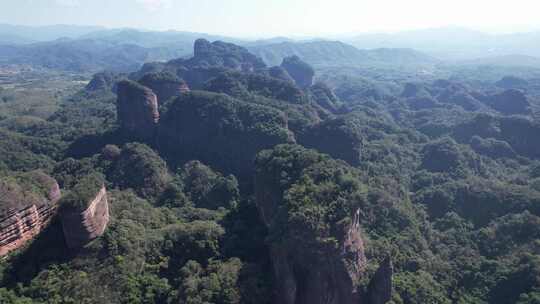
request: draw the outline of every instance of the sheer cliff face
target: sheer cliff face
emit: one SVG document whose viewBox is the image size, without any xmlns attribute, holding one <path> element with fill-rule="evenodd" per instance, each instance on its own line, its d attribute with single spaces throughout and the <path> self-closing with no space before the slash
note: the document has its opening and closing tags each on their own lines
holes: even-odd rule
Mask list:
<svg viewBox="0 0 540 304">
<path fill-rule="evenodd" d="M 134 136 L 141 139 L 150 139 L 154 136 L 156 126 L 159 121 L 159 106 L 157 97 L 152 90 L 135 82 L 126 80 L 118 83 L 118 90 L 117 109 L 118 119 L 122 128 Z"/>
<path fill-rule="evenodd" d="M 102 187 L 85 210 L 65 209 L 60 213 L 65 239 L 69 248 L 76 249 L 83 246 L 92 240 L 102 235 L 104 232 L 109 220 L 109 208 L 107 198 L 107 193 L 105 187 Z"/>
<path fill-rule="evenodd" d="M 3 181 L 0 181 L 0 194 L 1 192 L 0 204 L 4 207 L 8 206 L 8 209 L 3 210 L 0 214 L 0 256 L 5 255 L 14 250 L 18 249 L 41 232 L 49 223 L 55 213 L 58 201 L 60 197 L 60 190 L 57 182 L 52 178 L 42 173 L 36 172 L 29 172 L 19 179 L 25 180 L 29 183 L 27 188 L 25 185 L 9 185 Z M 35 190 L 35 186 L 41 189 L 40 193 L 27 193 L 31 187 Z"/>
<path fill-rule="evenodd" d="M 256 161 L 256 176 L 255 187 L 257 204 L 261 216 L 269 230 L 270 250 L 279 289 L 276 303 L 297 304 L 338 304 L 361 303 L 361 298 L 356 289 L 356 285 L 361 277 L 366 264 L 363 240 L 358 213 L 355 209 L 354 195 L 348 196 L 347 191 L 339 186 L 334 178 L 340 179 L 355 172 L 348 172 L 345 165 L 313 151 L 296 146 L 278 146 L 274 150 L 261 152 Z M 343 197 L 339 200 L 332 202 L 332 197 Z M 328 169 L 333 172 L 321 172 Z"/>
</svg>

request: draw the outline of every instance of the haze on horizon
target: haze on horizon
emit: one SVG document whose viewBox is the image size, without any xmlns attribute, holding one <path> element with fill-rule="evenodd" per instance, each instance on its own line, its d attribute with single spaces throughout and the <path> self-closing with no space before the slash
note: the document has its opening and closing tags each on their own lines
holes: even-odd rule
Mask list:
<svg viewBox="0 0 540 304">
<path fill-rule="evenodd" d="M 475 0 L 434 1 L 422 0 L 396 1 L 390 0 L 369 1 L 365 0 L 275 0 L 271 1 L 245 0 L 114 0 L 2 0 L 3 8 L 0 12 L 0 23 L 37 26 L 57 24 L 94 25 L 108 27 L 126 27 L 153 30 L 173 30 L 209 33 L 241 37 L 304 36 L 316 36 L 374 32 L 388 32 L 452 26 L 461 27 L 489 32 L 515 32 L 536 30 L 540 29 L 540 22 L 537 17 L 537 13 L 540 9 L 540 2 L 533 0 L 515 0 L 510 3 L 505 1 Z"/>
</svg>

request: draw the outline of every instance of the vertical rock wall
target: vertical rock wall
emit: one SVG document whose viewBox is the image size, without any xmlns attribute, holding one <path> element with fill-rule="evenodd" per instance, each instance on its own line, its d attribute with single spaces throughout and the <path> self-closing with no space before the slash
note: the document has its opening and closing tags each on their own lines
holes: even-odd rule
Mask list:
<svg viewBox="0 0 540 304">
<path fill-rule="evenodd" d="M 56 211 L 57 207 L 57 203 L 60 197 L 60 190 L 58 185 L 55 181 L 49 191 L 48 195 L 49 203 L 38 206 L 34 204 L 19 210 L 13 210 L 0 219 L 0 256 L 4 256 L 10 252 L 19 248 L 39 234 L 50 222 Z"/>
<path fill-rule="evenodd" d="M 87 209 L 81 212 L 80 211 L 68 210 L 61 212 L 61 219 L 66 242 L 69 248 L 75 249 L 83 246 L 92 240 L 102 235 L 109 221 L 109 211 L 106 188 L 103 186 L 92 201 L 89 204 Z"/>
</svg>

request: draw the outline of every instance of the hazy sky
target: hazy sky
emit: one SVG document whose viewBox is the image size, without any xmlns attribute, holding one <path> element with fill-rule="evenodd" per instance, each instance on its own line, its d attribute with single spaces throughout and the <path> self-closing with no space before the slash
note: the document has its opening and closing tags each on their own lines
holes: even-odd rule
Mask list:
<svg viewBox="0 0 540 304">
<path fill-rule="evenodd" d="M 540 0 L 534 0 L 372 0 L 0 0 L 0 23 L 32 25 L 66 24 L 99 25 L 110 27 L 130 27 L 161 30 L 170 29 L 240 36 L 314 35 L 377 31 L 391 31 L 448 26 L 460 26 L 489 31 L 520 31 L 540 28 Z"/>
</svg>

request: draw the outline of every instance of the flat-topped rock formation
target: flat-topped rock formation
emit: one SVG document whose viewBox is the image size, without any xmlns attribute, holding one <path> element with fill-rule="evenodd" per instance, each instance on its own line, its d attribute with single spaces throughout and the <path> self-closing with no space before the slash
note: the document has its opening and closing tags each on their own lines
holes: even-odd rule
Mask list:
<svg viewBox="0 0 540 304">
<path fill-rule="evenodd" d="M 154 135 L 155 129 L 160 117 L 158 100 L 156 95 L 151 89 L 133 81 L 126 80 L 118 83 L 118 92 L 117 109 L 118 119 L 122 128 L 137 137 L 144 139 L 150 138 Z"/>
<path fill-rule="evenodd" d="M 89 185 L 82 181 L 66 198 L 62 200 L 62 208 L 60 215 L 64 234 L 67 246 L 72 249 L 76 249 L 82 247 L 92 240 L 102 235 L 109 221 L 109 209 L 107 197 L 107 192 L 105 187 L 102 183 L 96 194 L 95 189 L 95 183 Z M 80 190 L 85 186 L 84 193 Z"/>
<path fill-rule="evenodd" d="M 185 81 L 170 73 L 164 72 L 160 72 L 156 73 L 149 73 L 144 75 L 139 81 L 139 83 L 149 88 L 157 95 L 158 101 L 161 104 L 170 99 L 181 95 L 190 91 L 189 87 Z"/>
<path fill-rule="evenodd" d="M 40 233 L 50 222 L 56 211 L 57 203 L 60 198 L 60 190 L 56 181 L 52 178 L 40 172 L 31 172 L 18 176 L 0 179 L 0 191 L 1 195 L 0 200 L 1 209 L 0 216 L 0 256 L 3 256 L 21 247 L 30 240 Z"/>
</svg>

